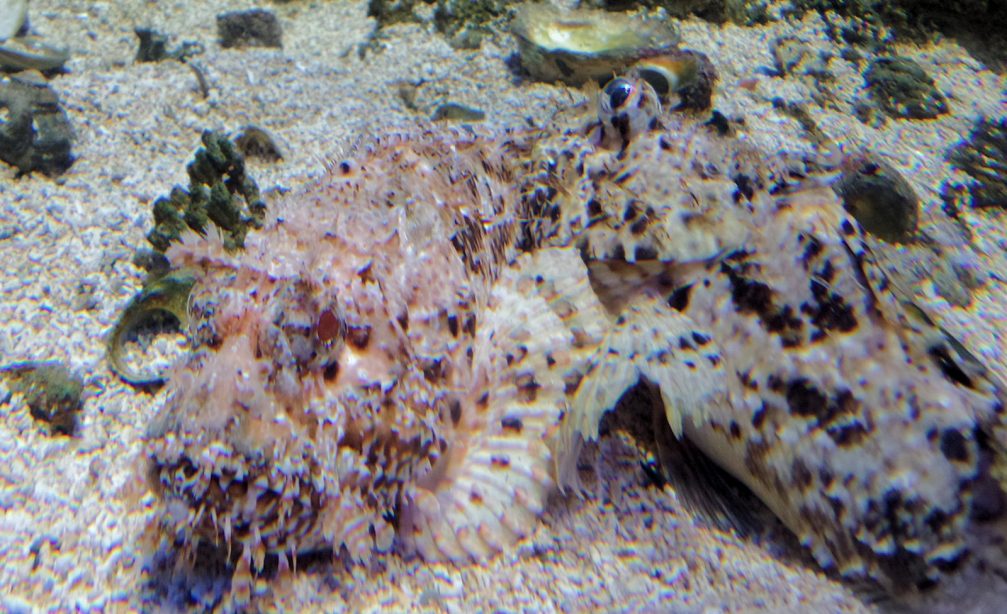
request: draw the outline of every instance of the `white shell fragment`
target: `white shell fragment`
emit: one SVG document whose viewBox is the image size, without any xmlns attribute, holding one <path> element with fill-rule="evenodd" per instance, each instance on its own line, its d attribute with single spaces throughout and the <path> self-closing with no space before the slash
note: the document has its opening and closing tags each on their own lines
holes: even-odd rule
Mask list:
<svg viewBox="0 0 1007 614">
<path fill-rule="evenodd" d="M 512 24 L 512 30 L 518 40 L 522 66 L 536 79 L 549 82 L 560 81 L 573 85 L 578 85 L 590 80 L 607 80 L 641 57 L 674 49 L 679 41 L 679 32 L 668 20 L 645 14 L 631 14 L 585 9 L 566 11 L 544 4 L 526 4 L 519 8 Z"/>
<path fill-rule="evenodd" d="M 28 0 L 0 0 L 0 41 L 8 39 L 16 35 L 23 25 L 27 17 L 27 12 Z"/>
</svg>

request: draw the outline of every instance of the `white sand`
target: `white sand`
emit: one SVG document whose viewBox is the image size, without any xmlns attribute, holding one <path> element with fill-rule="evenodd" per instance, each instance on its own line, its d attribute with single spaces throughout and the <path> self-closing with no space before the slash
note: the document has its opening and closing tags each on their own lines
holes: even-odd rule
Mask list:
<svg viewBox="0 0 1007 614">
<path fill-rule="evenodd" d="M 359 58 L 356 51 L 374 31 L 363 1 L 260 3 L 278 14 L 284 28 L 284 49 L 220 50 L 213 16 L 223 11 L 256 6 L 250 1 L 33 0 L 29 14 L 34 30 L 74 49 L 68 73 L 51 79 L 76 130 L 75 165 L 58 180 L 36 175 L 15 179 L 14 169 L 0 164 L 0 364 L 27 359 L 62 359 L 85 376 L 88 395 L 76 437 L 47 437 L 16 396 L 0 408 L 0 610 L 101 609 L 109 611 L 172 610 L 178 603 L 157 598 L 164 579 L 147 573 L 150 555 L 137 541 L 154 508 L 142 480 L 144 429 L 163 399 L 125 386 L 106 369 L 103 340 L 143 278 L 130 261 L 151 225 L 150 202 L 187 180 L 184 170 L 204 128 L 234 129 L 253 122 L 273 132 L 286 156 L 279 165 L 252 161 L 249 170 L 264 191 L 296 187 L 321 173 L 323 160 L 337 158 L 358 137 L 416 123 L 397 93 L 401 84 L 419 85 L 416 98 L 428 113 L 443 98 L 484 109 L 491 121 L 512 125 L 539 120 L 580 94 L 541 84 L 517 84 L 503 62 L 515 47 L 508 35 L 486 42 L 480 51 L 456 52 L 421 25 L 388 28 L 384 52 Z M 797 556 L 706 528 L 686 514 L 673 492 L 647 487 L 635 453 L 617 438 L 602 441 L 598 477 L 587 500 L 556 498 L 536 532 L 515 552 L 482 566 L 459 568 L 388 559 L 388 571 L 374 575 L 319 565 L 276 583 L 265 603 L 288 609 L 362 610 L 421 608 L 460 611 L 500 608 L 549 611 L 864 610 L 849 589 L 829 580 Z M 836 108 L 811 108 L 822 127 L 851 151 L 866 147 L 906 173 L 927 207 L 926 224 L 939 212 L 938 186 L 951 172 L 943 155 L 981 113 L 1002 112 L 1004 81 L 948 41 L 937 47 L 899 49 L 927 66 L 949 98 L 954 113 L 931 122 L 891 122 L 878 130 L 851 119 L 852 93 L 862 86 L 857 66 L 834 59 Z M 749 137 L 768 149 L 808 148 L 795 121 L 772 108 L 769 98 L 810 99 L 806 85 L 757 74 L 758 66 L 772 66 L 768 42 L 787 30 L 832 49 L 816 17 L 802 23 L 745 29 L 690 22 L 683 26 L 685 45 L 708 53 L 722 74 L 715 105 L 728 115 L 745 115 Z M 1002 370 L 1007 359 L 995 340 L 1007 332 L 1003 283 L 990 281 L 970 310 L 951 308 L 924 286 L 923 292 L 977 353 Z M 207 47 L 196 61 L 205 70 L 211 94 L 203 100 L 191 69 L 178 63 L 134 64 L 136 26 L 149 26 Z M 984 265 L 1007 278 L 1004 235 L 994 214 L 967 212 Z M 970 596 L 1005 587 L 992 571 L 983 577 L 967 576 L 958 589 Z M 739 79 L 757 78 L 755 91 L 737 88 Z M 75 310 L 91 294 L 95 307 Z"/>
</svg>

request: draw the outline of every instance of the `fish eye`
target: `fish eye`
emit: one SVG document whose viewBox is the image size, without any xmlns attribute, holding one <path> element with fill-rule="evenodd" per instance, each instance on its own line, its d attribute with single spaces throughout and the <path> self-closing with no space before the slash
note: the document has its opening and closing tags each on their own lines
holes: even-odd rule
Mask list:
<svg viewBox="0 0 1007 614">
<path fill-rule="evenodd" d="M 635 89 L 633 84 L 629 81 L 618 77 L 607 84 L 603 92 L 608 99 L 610 107 L 613 111 L 625 105 L 626 103 L 634 93 Z"/>
<path fill-rule="evenodd" d="M 652 86 L 642 79 L 628 78 L 616 78 L 611 81 L 598 93 L 597 104 L 598 118 L 601 122 L 600 143 L 605 148 L 622 148 L 632 140 L 655 128 L 662 111 L 659 97 Z"/>
</svg>

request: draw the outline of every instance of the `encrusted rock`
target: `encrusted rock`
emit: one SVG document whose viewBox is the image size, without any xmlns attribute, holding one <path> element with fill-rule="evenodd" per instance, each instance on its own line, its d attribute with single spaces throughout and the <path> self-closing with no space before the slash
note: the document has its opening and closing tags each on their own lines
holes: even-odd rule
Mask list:
<svg viewBox="0 0 1007 614">
<path fill-rule="evenodd" d="M 952 150 L 949 158 L 951 163 L 971 176 L 972 180 L 968 185 L 968 191 L 971 197 L 971 205 L 975 207 L 1007 207 L 1007 117 L 996 120 L 982 118 L 973 126 L 968 140 L 959 144 Z"/>
<path fill-rule="evenodd" d="M 880 160 L 868 157 L 850 162 L 834 188 L 841 197 L 845 208 L 873 235 L 889 242 L 904 243 L 912 240 L 916 233 L 919 214 L 919 199 L 906 179 L 892 166 Z"/>
<path fill-rule="evenodd" d="M 243 127 L 234 140 L 234 144 L 245 157 L 256 157 L 271 162 L 281 161 L 283 157 L 281 149 L 271 134 L 263 128 L 251 124 Z"/>
<path fill-rule="evenodd" d="M 24 362 L 0 367 L 0 378 L 4 378 L 12 392 L 21 395 L 28 406 L 32 417 L 46 426 L 51 434 L 72 435 L 76 429 L 77 417 L 81 410 L 83 381 L 60 362 Z"/>
<path fill-rule="evenodd" d="M 715 23 L 722 23 L 728 21 L 741 25 L 752 25 L 766 22 L 768 18 L 767 9 L 769 2 L 765 0 L 585 0 L 580 4 L 616 10 L 622 10 L 641 7 L 662 9 L 672 16 L 683 19 L 693 15 Z"/>
<path fill-rule="evenodd" d="M 884 112 L 893 118 L 910 119 L 931 119 L 948 112 L 947 102 L 930 77 L 918 63 L 908 57 L 883 57 L 875 60 L 869 65 L 864 74 L 864 80 L 872 96 Z"/>
<path fill-rule="evenodd" d="M 248 10 L 223 13 L 217 16 L 218 31 L 222 47 L 227 48 L 253 46 L 282 48 L 282 30 L 276 15 L 270 11 L 262 9 L 250 9 Z"/>
<path fill-rule="evenodd" d="M 0 159 L 18 168 L 20 173 L 42 172 L 48 175 L 58 175 L 67 170 L 73 162 L 72 149 L 73 131 L 68 118 L 60 105 L 58 95 L 39 77 L 27 73 L 0 80 L 0 108 L 4 113 L 6 121 L 0 123 Z"/>
<path fill-rule="evenodd" d="M 370 0 L 368 7 L 368 15 L 375 18 L 381 27 L 403 22 L 422 21 L 431 21 L 437 30 L 446 37 L 449 43 L 456 48 L 475 48 L 479 46 L 484 36 L 492 31 L 495 23 L 506 17 L 509 5 L 515 4 L 514 0 Z"/>
</svg>

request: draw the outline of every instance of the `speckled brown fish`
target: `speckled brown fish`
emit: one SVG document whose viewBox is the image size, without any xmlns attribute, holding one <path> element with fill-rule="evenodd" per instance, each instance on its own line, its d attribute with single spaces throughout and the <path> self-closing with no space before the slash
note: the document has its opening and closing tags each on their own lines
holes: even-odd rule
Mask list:
<svg viewBox="0 0 1007 614">
<path fill-rule="evenodd" d="M 642 82 L 616 79 L 601 96 L 602 133 L 573 129 L 547 136 L 536 143 L 538 215 L 551 221 L 537 226 L 535 245 L 575 245 L 588 267 L 591 282 L 612 323 L 571 403 L 574 409 L 562 432 L 569 468 L 578 434 L 596 437 L 599 416 L 641 379 L 658 387 L 671 428 L 752 489 L 809 548 L 820 564 L 850 577 L 873 578 L 892 590 L 926 585 L 961 562 L 967 553 L 963 539 L 976 483 L 995 484 L 1005 458 L 1003 387 L 963 347 L 937 327 L 877 266 L 860 227 L 823 180 L 805 178 L 803 166 L 790 156 L 768 156 L 736 139 L 719 136 L 715 128 L 679 114 L 654 115 L 653 92 Z M 980 472 L 984 456 L 993 460 L 992 474 Z"/>
</svg>

